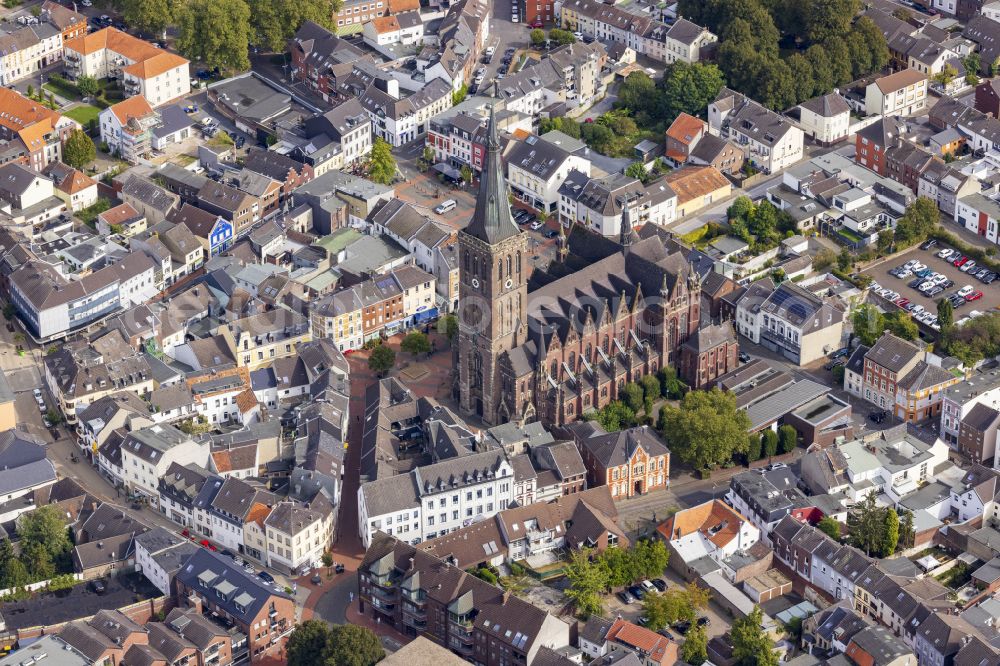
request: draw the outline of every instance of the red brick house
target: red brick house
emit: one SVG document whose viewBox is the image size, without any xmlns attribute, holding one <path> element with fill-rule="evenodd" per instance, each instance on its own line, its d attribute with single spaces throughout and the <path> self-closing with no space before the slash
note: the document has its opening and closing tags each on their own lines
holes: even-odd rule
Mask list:
<svg viewBox="0 0 1000 666">
<path fill-rule="evenodd" d="M 718 377 L 736 369 L 738 361 L 739 346 L 731 322 L 701 328 L 681 346 L 679 376 L 693 389 L 700 389 L 712 385 Z"/>
<path fill-rule="evenodd" d="M 605 485 L 610 487 L 612 497 L 617 500 L 669 487 L 670 452 L 655 430 L 647 426 L 635 427 L 611 433 L 606 432 L 594 422 L 576 422 L 563 425 L 563 431 L 573 438 L 580 450 L 588 475 L 588 488 Z"/>
<path fill-rule="evenodd" d="M 855 162 L 881 175 L 888 176 L 885 153 L 887 149 L 894 146 L 897 138 L 905 133 L 905 123 L 896 118 L 884 118 L 856 132 Z"/>
</svg>

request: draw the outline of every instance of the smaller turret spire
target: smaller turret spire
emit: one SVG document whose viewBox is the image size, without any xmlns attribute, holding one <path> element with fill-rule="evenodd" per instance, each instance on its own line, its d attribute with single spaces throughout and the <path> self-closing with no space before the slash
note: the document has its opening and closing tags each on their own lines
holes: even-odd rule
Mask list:
<svg viewBox="0 0 1000 666">
<path fill-rule="evenodd" d="M 620 243 L 623 249 L 623 253 L 627 256 L 634 241 L 634 231 L 632 226 L 631 217 L 629 206 L 628 196 L 626 195 L 622 202 L 622 218 L 620 236 Z"/>
</svg>

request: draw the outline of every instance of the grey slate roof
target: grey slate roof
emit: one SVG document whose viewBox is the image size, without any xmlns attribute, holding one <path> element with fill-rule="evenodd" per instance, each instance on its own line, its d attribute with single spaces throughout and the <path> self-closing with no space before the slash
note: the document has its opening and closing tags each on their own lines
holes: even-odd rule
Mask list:
<svg viewBox="0 0 1000 666">
<path fill-rule="evenodd" d="M 605 434 L 601 434 L 582 440 L 581 445 L 604 467 L 616 466 L 628 463 L 632 458 L 637 450 L 641 448 L 650 456 L 658 456 L 670 453 L 656 432 L 647 426 L 641 426 Z"/>
<path fill-rule="evenodd" d="M 200 547 L 195 553 L 191 555 L 176 575 L 176 579 L 190 589 L 200 592 L 205 598 L 209 598 L 231 616 L 240 620 L 246 624 L 252 623 L 265 605 L 274 597 L 288 598 L 284 592 L 277 592 L 256 576 L 249 574 L 227 558 Z"/>
</svg>

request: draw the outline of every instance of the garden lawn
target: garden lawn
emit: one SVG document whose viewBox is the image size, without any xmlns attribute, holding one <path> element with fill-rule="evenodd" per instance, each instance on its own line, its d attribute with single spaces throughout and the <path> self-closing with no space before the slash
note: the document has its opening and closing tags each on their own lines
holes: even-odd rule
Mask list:
<svg viewBox="0 0 1000 666">
<path fill-rule="evenodd" d="M 95 120 L 99 117 L 100 109 L 95 106 L 87 104 L 81 104 L 64 112 L 63 115 L 68 116 L 82 125 L 86 128 L 91 120 Z"/>
<path fill-rule="evenodd" d="M 72 101 L 78 101 L 82 99 L 78 89 L 75 85 L 61 78 L 52 78 L 41 86 L 48 92 L 51 92 L 65 99 Z"/>
</svg>

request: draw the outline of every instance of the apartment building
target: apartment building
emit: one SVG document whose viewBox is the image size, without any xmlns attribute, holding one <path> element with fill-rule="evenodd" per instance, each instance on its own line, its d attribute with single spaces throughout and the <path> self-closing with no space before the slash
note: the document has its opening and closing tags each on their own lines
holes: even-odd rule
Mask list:
<svg viewBox="0 0 1000 666">
<path fill-rule="evenodd" d="M 316 340 L 327 338 L 332 339 L 342 353 L 361 348 L 364 343 L 364 334 L 362 320 L 362 311 L 363 307 L 358 288 L 354 287 L 329 294 L 313 304 L 309 311 L 312 330 L 312 338 Z"/>
<path fill-rule="evenodd" d="M 152 129 L 160 124 L 160 117 L 142 95 L 136 95 L 103 110 L 99 117 L 101 141 L 107 144 L 111 153 L 132 164 L 136 164 L 151 153 Z"/>
<path fill-rule="evenodd" d="M 155 508 L 159 503 L 159 481 L 166 473 L 171 464 L 175 462 L 192 463 L 199 465 L 207 465 L 209 448 L 206 441 L 196 441 L 173 426 L 166 424 L 156 424 L 129 432 L 125 437 L 121 447 L 123 479 L 126 490 L 138 497 L 143 497 Z"/>
<path fill-rule="evenodd" d="M 250 663 L 277 656 L 284 650 L 284 639 L 295 627 L 295 602 L 288 594 L 276 591 L 263 580 L 247 572 L 227 558 L 206 549 L 200 549 L 189 557 L 175 576 L 177 595 L 183 609 L 229 622 L 247 637 Z"/>
<path fill-rule="evenodd" d="M 940 435 L 950 447 L 959 445 L 963 422 L 981 405 L 990 411 L 1000 410 L 1000 371 L 994 370 L 973 372 L 966 380 L 953 385 L 943 390 L 940 426 Z M 978 462 L 987 461 L 995 456 L 996 437 L 983 440 L 982 448 L 961 448 L 965 453 Z M 986 420 L 987 413 L 979 412 L 978 423 Z"/>
<path fill-rule="evenodd" d="M 737 302 L 736 319 L 738 332 L 755 343 L 763 345 L 800 365 L 804 365 L 816 360 L 840 347 L 844 321 L 844 312 L 834 305 L 794 283 L 784 282 L 777 286 L 761 281 L 751 286 Z"/>
<path fill-rule="evenodd" d="M 261 418 L 260 406 L 253 392 L 248 369 L 244 367 L 238 367 L 187 375 L 185 381 L 194 399 L 195 412 L 207 423 L 229 425 L 246 425 Z"/>
<path fill-rule="evenodd" d="M 160 49 L 147 42 L 112 27 L 107 28 L 69 40 L 64 45 L 63 53 L 67 73 L 72 77 L 88 76 L 98 79 L 116 77 L 122 79 L 126 96 L 142 95 L 154 108 L 190 93 L 190 80 L 189 61 L 181 56 Z"/>
<path fill-rule="evenodd" d="M 366 615 L 411 636 L 430 634 L 434 640 L 466 659 L 490 666 L 515 663 L 531 664 L 542 647 L 559 648 L 569 644 L 569 627 L 562 621 L 544 611 L 445 562 L 387 534 L 378 534 L 358 568 L 360 611 Z"/>
<path fill-rule="evenodd" d="M 79 123 L 25 97 L 16 91 L 4 86 L 0 88 L 0 109 L 4 109 L 0 116 L 0 140 L 22 145 L 24 153 L 30 166 L 40 172 L 49 164 L 62 160 L 62 146 L 73 130 L 81 128 Z"/>
<path fill-rule="evenodd" d="M 296 356 L 298 344 L 312 340 L 312 333 L 309 326 L 309 320 L 297 313 L 283 308 L 277 308 L 265 312 L 236 320 L 219 328 L 218 332 L 228 341 L 240 367 L 244 367 L 252 371 L 272 363 L 277 359 Z"/>
<path fill-rule="evenodd" d="M 865 110 L 868 115 L 881 115 L 887 117 L 900 115 L 907 116 L 918 114 L 925 109 L 927 101 L 928 75 L 915 69 L 906 69 L 877 79 L 866 87 L 865 100 Z"/>
<path fill-rule="evenodd" d="M 591 169 L 590 161 L 584 157 L 571 153 L 542 137 L 531 135 L 521 141 L 513 142 L 507 149 L 505 157 L 507 169 L 507 180 L 513 196 L 545 214 L 555 212 L 559 202 L 559 189 L 571 171 L 575 170 L 589 177 Z"/>
<path fill-rule="evenodd" d="M 772 173 L 786 168 L 803 159 L 803 131 L 789 120 L 745 96 L 724 87 L 708 108 L 709 131 L 713 134 L 734 142 L 743 148 L 750 163 L 767 173 Z"/>
<path fill-rule="evenodd" d="M 917 345 L 885 332 L 870 349 L 862 346 L 855 350 L 851 358 L 852 375 L 849 380 L 845 371 L 845 390 L 888 411 L 907 422 L 915 422 L 938 416 L 941 412 L 944 394 L 948 388 L 959 383 L 961 379 L 937 365 L 928 362 L 926 352 Z M 861 365 L 861 373 L 853 370 Z"/>
<path fill-rule="evenodd" d="M 370 546 L 378 532 L 394 535 L 408 543 L 414 544 L 491 517 L 514 501 L 513 470 L 502 451 L 489 451 L 458 457 L 418 468 L 409 473 L 377 479 L 362 484 L 358 492 L 360 537 L 365 546 Z"/>
<path fill-rule="evenodd" d="M 799 105 L 800 117 L 799 123 L 805 134 L 821 145 L 831 145 L 845 139 L 848 135 L 850 123 L 850 107 L 844 98 L 838 93 L 834 92 L 807 100 Z"/>
<path fill-rule="evenodd" d="M 293 574 L 311 568 L 319 568 L 322 564 L 322 556 L 331 544 L 336 510 L 330 500 L 320 493 L 310 502 L 306 504 L 290 501 L 278 502 L 264 521 L 266 533 L 268 566 Z"/>
</svg>

